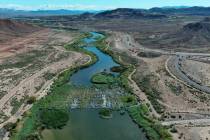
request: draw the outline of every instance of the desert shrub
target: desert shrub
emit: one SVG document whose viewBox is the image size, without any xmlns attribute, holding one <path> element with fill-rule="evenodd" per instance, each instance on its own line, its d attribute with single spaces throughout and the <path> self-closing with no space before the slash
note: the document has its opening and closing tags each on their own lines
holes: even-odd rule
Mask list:
<svg viewBox="0 0 210 140">
<path fill-rule="evenodd" d="M 164 106 L 159 103 L 158 100 L 159 100 L 163 99 L 160 97 L 161 93 L 162 92 L 157 91 L 156 89 L 152 87 L 151 82 L 151 78 L 154 76 L 150 75 L 145 75 L 147 76 L 142 77 L 138 83 L 138 84 L 142 90 L 144 92 L 145 92 L 148 98 L 151 102 L 151 103 L 155 109 L 158 113 L 163 113 L 164 107 Z"/>
<path fill-rule="evenodd" d="M 32 104 L 36 101 L 36 97 L 34 96 L 30 96 L 27 101 L 27 104 Z"/>
<path fill-rule="evenodd" d="M 21 139 L 23 140 L 41 140 L 39 135 L 37 134 L 31 134 L 27 136 L 23 138 Z"/>
<path fill-rule="evenodd" d="M 51 80 L 54 76 L 55 78 L 56 74 L 51 72 L 46 72 L 44 75 L 45 80 Z"/>
<path fill-rule="evenodd" d="M 16 123 L 10 123 L 12 122 L 8 123 L 4 126 L 4 128 L 5 130 L 10 131 L 15 129 L 17 125 Z"/>
<path fill-rule="evenodd" d="M 136 96 L 130 95 L 126 95 L 128 96 L 124 96 L 121 98 L 123 103 L 127 105 L 133 105 L 137 103 L 137 101 L 135 97 Z"/>
<path fill-rule="evenodd" d="M 160 53 L 154 52 L 141 52 L 137 54 L 139 55 L 138 56 L 142 57 L 151 58 L 160 57 L 162 55 Z"/>
<path fill-rule="evenodd" d="M 123 72 L 126 70 L 126 67 L 122 66 L 115 66 L 111 68 L 111 71 L 114 72 L 122 73 Z"/>
<path fill-rule="evenodd" d="M 130 115 L 137 124 L 141 127 L 142 127 L 146 134 L 146 137 L 150 140 L 172 140 L 172 138 L 171 136 L 165 127 L 160 124 L 159 123 L 148 116 L 146 115 L 150 112 L 147 111 L 149 111 L 146 105 L 143 104 L 139 106 L 134 106 L 130 108 L 129 109 L 128 111 Z"/>
</svg>

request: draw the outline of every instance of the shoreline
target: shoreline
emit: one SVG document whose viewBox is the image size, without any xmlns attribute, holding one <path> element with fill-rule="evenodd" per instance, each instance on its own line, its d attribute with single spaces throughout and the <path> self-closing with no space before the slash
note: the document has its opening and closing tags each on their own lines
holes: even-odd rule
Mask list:
<svg viewBox="0 0 210 140">
<path fill-rule="evenodd" d="M 94 64 L 98 61 L 98 59 L 94 54 L 83 49 L 81 49 L 81 51 L 76 50 L 75 52 L 84 54 L 88 56 L 89 57 L 88 61 L 81 65 L 77 65 L 77 63 L 75 67 L 73 65 L 73 67 L 71 66 L 65 69 L 58 74 L 53 78 L 53 82 L 50 85 L 49 91 L 52 90 L 54 84 L 56 84 L 56 80 L 57 82 L 62 75 L 63 75 L 67 76 L 63 79 L 62 83 L 63 82 L 62 84 L 65 84 L 66 83 L 68 78 L 69 78 L 69 76 L 75 73 L 79 70 L 90 66 Z M 45 97 L 50 95 L 46 94 L 46 96 L 44 96 L 38 100 L 32 105 L 31 106 L 31 107 L 26 110 L 23 114 L 26 114 L 24 113 L 30 110 L 34 108 L 33 107 L 37 104 L 39 103 L 37 102 L 41 102 L 41 99 L 45 98 Z M 23 116 L 19 122 L 18 120 L 13 124 L 18 125 L 18 123 L 22 121 L 22 122 L 26 122 L 24 121 L 26 120 L 28 116 Z M 8 138 L 8 137 L 11 132 L 7 131 L 5 134 L 5 137 L 2 139 L 7 140 L 11 138 Z M 73 51 L 75 50 L 69 50 L 65 48 L 65 46 L 63 47 L 67 50 L 65 51 Z M 8 124 L 4 124 L 6 125 L 2 126 L 2 129 L 4 129 L 4 127 Z M 83 37 L 86 37 L 86 35 L 85 33 Z M 69 45 L 68 43 L 67 45 Z"/>
</svg>

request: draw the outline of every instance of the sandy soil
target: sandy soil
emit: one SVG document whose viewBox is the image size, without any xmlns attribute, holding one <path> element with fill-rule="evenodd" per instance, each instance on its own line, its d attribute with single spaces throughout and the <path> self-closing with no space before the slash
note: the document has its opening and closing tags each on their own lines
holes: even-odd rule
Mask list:
<svg viewBox="0 0 210 140">
<path fill-rule="evenodd" d="M 52 33 L 49 29 L 43 29 L 45 30 L 38 31 L 36 32 L 23 37 L 19 37 L 6 42 L 0 44 L 0 60 L 1 62 L 3 58 L 8 57 L 14 55 L 18 53 L 27 52 L 29 50 L 33 49 L 39 45 L 45 43 L 49 39 L 48 37 L 53 34 Z"/>
<path fill-rule="evenodd" d="M 188 126 L 190 127 L 186 126 L 176 126 L 176 128 L 178 131 L 178 133 L 176 133 L 172 136 L 174 136 L 174 140 L 209 140 L 210 138 L 210 126 L 202 126 L 204 127 L 200 126 L 196 127 Z"/>
<path fill-rule="evenodd" d="M 139 51 L 152 51 L 148 49 L 144 49 L 144 47 L 134 41 L 128 34 L 124 34 L 119 32 L 114 32 L 112 38 L 108 41 L 113 41 L 113 45 L 116 50 L 128 53 L 131 56 L 137 58 L 140 64 L 136 69 L 136 73 L 134 76 L 141 76 L 149 74 L 153 74 L 156 77 L 157 81 L 153 84 L 156 89 L 161 93 L 162 100 L 159 100 L 159 103 L 166 107 L 163 115 L 165 120 L 177 120 L 182 119 L 180 120 L 191 119 L 205 119 L 210 117 L 205 114 L 210 114 L 210 106 L 209 102 L 210 96 L 190 88 L 177 80 L 173 78 L 167 73 L 166 69 L 165 64 L 167 60 L 170 56 L 168 53 L 162 52 L 159 50 L 151 50 L 153 51 L 160 52 L 165 55 L 159 56 L 161 57 L 149 58 L 141 57 L 137 56 Z M 179 131 L 179 134 L 174 134 L 174 139 L 178 140 L 181 132 L 182 134 L 181 140 L 199 140 L 201 139 L 206 140 L 208 137 L 210 140 L 209 130 L 208 132 L 209 127 L 188 127 L 180 126 L 176 129 Z M 208 83 L 207 80 L 209 76 L 209 64 L 203 64 L 205 63 L 189 60 L 188 59 L 185 63 L 186 70 L 190 73 L 196 73 L 199 78 L 201 77 L 206 80 L 206 84 Z M 138 89 L 133 83 L 134 91 L 138 91 Z M 141 98 L 143 99 L 145 98 L 142 93 Z"/>
<path fill-rule="evenodd" d="M 201 82 L 202 84 L 203 85 L 210 86 L 210 64 L 197 61 L 191 60 L 186 60 L 182 62 L 182 67 L 185 72 L 191 77 L 197 81 Z"/>
<path fill-rule="evenodd" d="M 25 110 L 27 110 L 30 106 L 25 104 L 29 96 L 33 96 L 39 99 L 44 96 L 52 83 L 54 79 L 44 76 L 47 74 L 51 74 L 56 75 L 65 69 L 74 66 L 82 64 L 88 61 L 90 57 L 75 52 L 71 52 L 65 51 L 62 46 L 67 43 L 71 41 L 79 34 L 60 31 L 47 30 L 31 35 L 30 38 L 26 38 L 23 42 L 19 37 L 20 41 L 12 47 L 19 47 L 19 45 L 23 45 L 24 47 L 17 50 L 17 53 L 13 53 L 8 57 L 2 58 L 2 70 L 0 73 L 1 78 L 0 83 L 1 90 L 0 91 L 0 112 L 2 116 L 0 118 L 0 127 L 7 122 L 13 121 L 22 115 Z M 37 41 L 43 36 L 43 40 Z M 26 55 L 29 60 L 25 60 Z M 9 64 L 13 65 L 11 69 Z M 24 66 L 20 67 L 19 68 L 19 64 Z M 1 50 L 0 53 L 5 54 Z M 38 54 L 43 52 L 43 55 Z M 20 53 L 21 57 L 18 55 Z"/>
<path fill-rule="evenodd" d="M 124 33 L 120 33 L 116 32 L 118 33 L 114 33 L 113 37 L 115 42 L 115 48 L 128 53 L 132 56 L 134 56 L 138 58 L 140 63 L 141 61 L 145 63 L 141 63 L 139 67 L 137 67 L 137 74 L 144 73 L 146 74 L 151 73 L 158 77 L 158 82 L 156 86 L 162 94 L 161 96 L 163 100 L 159 102 L 162 103 L 165 107 L 166 105 L 166 111 L 169 112 L 201 112 L 201 110 L 205 112 L 209 112 L 209 105 L 207 100 L 205 101 L 201 101 L 199 97 L 200 97 L 198 92 L 191 89 L 174 79 L 168 75 L 165 69 L 165 63 L 167 59 L 170 56 L 166 55 L 162 55 L 161 57 L 151 58 L 145 58 L 136 56 L 137 52 L 140 51 L 144 51 L 144 48 L 138 47 L 142 45 L 138 45 L 133 39 L 129 37 L 128 38 L 128 34 L 122 35 Z M 174 93 L 171 89 L 169 85 L 173 85 L 173 87 L 179 87 L 180 91 L 177 92 L 179 93 Z M 130 45 L 127 45 L 127 43 L 123 43 L 130 39 Z M 207 98 L 208 95 L 203 95 L 203 94 L 200 96 L 204 96 Z M 131 51 L 131 47 L 132 49 L 137 51 Z M 136 49 L 136 48 L 140 48 L 141 49 Z"/>
</svg>

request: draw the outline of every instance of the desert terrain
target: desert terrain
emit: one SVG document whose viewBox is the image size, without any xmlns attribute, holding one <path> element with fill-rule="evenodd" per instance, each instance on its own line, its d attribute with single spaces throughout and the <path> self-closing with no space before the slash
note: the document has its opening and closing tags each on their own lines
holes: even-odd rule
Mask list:
<svg viewBox="0 0 210 140">
<path fill-rule="evenodd" d="M 0 125 L 1 127 L 5 124 L 9 122 L 15 122 L 27 110 L 31 107 L 32 102 L 41 98 L 46 95 L 54 79 L 59 73 L 67 68 L 72 67 L 84 63 L 88 61 L 89 57 L 75 52 L 66 51 L 62 46 L 70 42 L 76 38 L 80 34 L 73 32 L 61 31 L 49 29 L 44 29 L 39 27 L 35 27 L 31 25 L 20 23 L 16 26 L 16 21 L 14 24 L 7 21 L 2 21 L 8 24 L 1 24 L 1 26 L 15 26 L 9 29 L 14 31 L 4 39 L 5 35 L 1 33 L 2 41 L 0 51 L 1 60 L 0 67 L 1 70 L 0 75 L 0 88 L 1 86 L 0 95 L 0 111 L 1 109 Z M 19 33 L 19 28 L 24 32 L 28 33 Z M 31 31 L 24 30 L 24 28 L 29 29 Z M 17 31 L 20 35 L 15 35 Z M 10 37 L 10 40 L 6 40 Z"/>
<path fill-rule="evenodd" d="M 164 11 L 164 9 L 152 9 L 148 10 L 128 9 L 123 8 L 97 13 L 86 13 L 78 15 L 52 16 L 15 18 L 11 20 L 0 21 L 0 62 L 0 128 L 12 121 L 14 124 L 18 119 L 22 118 L 23 114 L 31 108 L 33 103 L 45 96 L 50 92 L 51 86 L 59 73 L 68 68 L 74 68 L 91 61 L 90 57 L 94 58 L 93 56 L 82 53 L 77 47 L 81 45 L 78 39 L 81 33 L 93 31 L 107 35 L 102 44 L 107 47 L 100 49 L 112 56 L 115 61 L 130 68 L 129 74 L 125 74 L 128 81 L 129 88 L 138 101 L 137 104 L 130 106 L 130 108 L 140 105 L 146 105 L 148 109 L 147 119 L 151 118 L 164 127 L 174 140 L 206 140 L 210 139 L 210 52 L 210 21 L 206 11 L 202 13 L 202 8 L 194 7 L 187 10 Z M 73 49 L 63 48 L 67 44 L 73 44 Z M 72 103 L 76 106 L 77 102 L 76 98 Z M 106 104 L 105 95 L 103 97 L 104 104 Z"/>
</svg>

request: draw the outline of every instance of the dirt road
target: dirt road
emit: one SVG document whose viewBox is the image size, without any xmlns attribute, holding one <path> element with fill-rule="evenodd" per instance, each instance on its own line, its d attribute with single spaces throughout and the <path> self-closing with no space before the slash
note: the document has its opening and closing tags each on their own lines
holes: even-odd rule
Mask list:
<svg viewBox="0 0 210 140">
<path fill-rule="evenodd" d="M 74 57 L 70 57 L 69 59 L 60 61 L 58 62 L 56 62 L 44 68 L 33 75 L 23 80 L 15 87 L 8 92 L 8 94 L 7 94 L 0 99 L 0 110 L 2 110 L 4 106 L 17 92 L 18 91 L 23 89 L 24 87 L 33 86 L 34 79 L 38 78 L 40 76 L 46 72 L 52 69 L 58 68 L 59 69 L 63 69 L 73 65 L 75 62 L 82 58 L 82 55 L 78 53 L 74 53 Z"/>
<path fill-rule="evenodd" d="M 185 125 L 186 123 L 186 125 L 190 124 L 197 125 L 204 125 L 205 126 L 210 125 L 210 119 L 193 119 L 191 120 L 184 120 L 170 121 L 166 121 L 162 122 L 162 125 L 168 126 L 173 125 Z"/>
<path fill-rule="evenodd" d="M 132 75 L 135 74 L 136 70 L 135 68 L 134 71 L 128 76 L 129 82 L 130 80 L 130 85 L 132 88 L 134 92 L 134 93 L 143 103 L 148 104 L 149 104 L 152 111 L 151 114 L 158 118 L 160 118 L 160 116 L 156 111 L 149 100 L 148 99 L 144 92 L 141 91 L 141 90 L 136 83 L 132 78 Z"/>
</svg>

